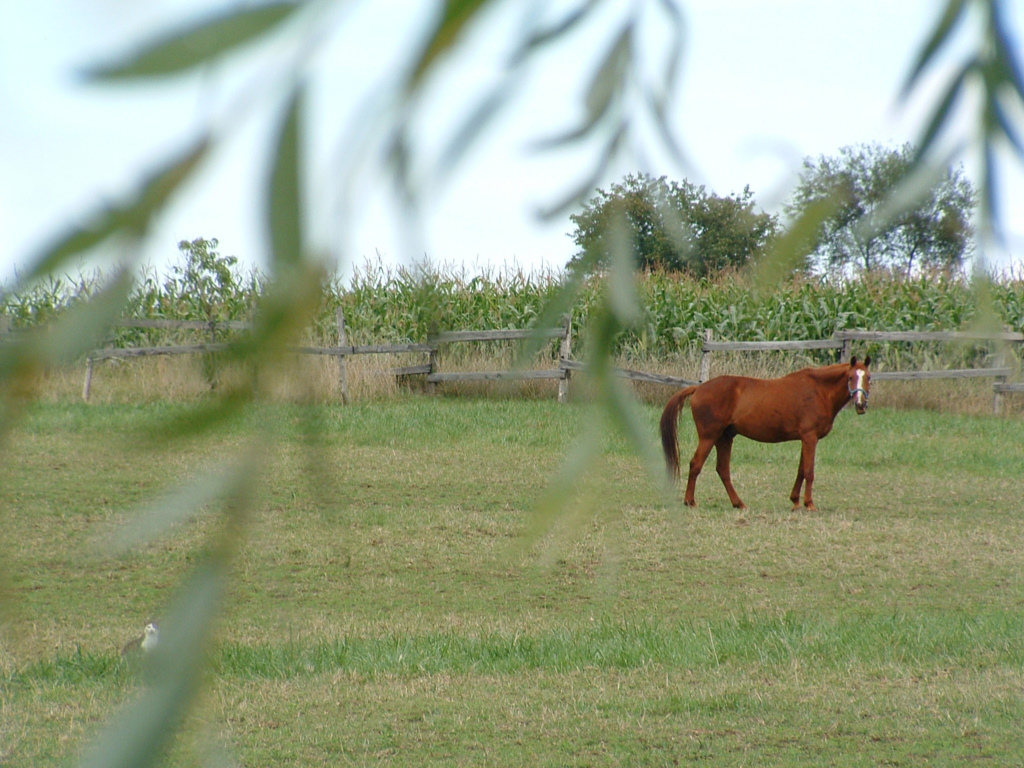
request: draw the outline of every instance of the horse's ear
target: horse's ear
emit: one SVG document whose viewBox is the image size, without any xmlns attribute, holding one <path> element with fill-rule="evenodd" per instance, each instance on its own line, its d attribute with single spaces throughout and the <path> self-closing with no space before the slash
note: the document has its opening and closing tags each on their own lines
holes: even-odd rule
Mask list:
<svg viewBox="0 0 1024 768">
<path fill-rule="evenodd" d="M 870 366 L 871 360 L 871 359 L 870 355 L 867 355 L 864 360 L 864 366 L 866 367 Z"/>
<path fill-rule="evenodd" d="M 853 356 L 850 361 L 850 363 L 851 367 L 856 365 L 859 359 L 855 356 Z"/>
</svg>

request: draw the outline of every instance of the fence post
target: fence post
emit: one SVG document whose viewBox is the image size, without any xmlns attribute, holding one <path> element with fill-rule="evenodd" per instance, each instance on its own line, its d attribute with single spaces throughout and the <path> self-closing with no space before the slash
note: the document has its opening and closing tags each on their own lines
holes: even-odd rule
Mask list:
<svg viewBox="0 0 1024 768">
<path fill-rule="evenodd" d="M 993 402 L 993 407 L 994 415 L 1001 415 L 1003 407 L 1003 395 L 998 386 L 1006 383 L 1007 377 L 1003 376 L 999 376 L 994 379 L 993 387 L 994 391 Z M 1006 349 L 1009 342 L 1003 344 L 997 341 L 996 343 L 998 351 L 996 357 L 994 367 L 1001 368 L 1007 367 L 1008 363 Z M 1013 329 L 1007 326 L 1003 327 L 1004 332 L 1009 332 Z"/>
<path fill-rule="evenodd" d="M 438 342 L 434 339 L 427 339 L 431 346 L 428 355 L 428 368 L 426 390 L 427 394 L 435 394 L 437 390 L 437 383 L 430 380 L 430 376 L 437 371 L 437 356 L 439 349 Z"/>
<path fill-rule="evenodd" d="M 341 353 L 338 357 L 339 379 L 342 401 L 343 405 L 349 405 L 349 394 L 347 378 L 347 355 Z M 343 308 L 339 306 L 336 313 L 336 317 L 338 334 L 338 343 L 339 347 L 347 346 L 347 334 L 344 315 Z"/>
<path fill-rule="evenodd" d="M 705 345 L 702 349 L 702 354 L 699 378 L 699 382 L 702 383 L 709 380 L 710 376 L 710 359 L 711 351 Z M 705 329 L 704 336 L 705 343 L 710 342 L 713 338 L 713 331 L 710 329 Z"/>
<path fill-rule="evenodd" d="M 87 368 L 83 385 L 83 401 L 89 402 L 91 391 L 91 384 L 93 375 L 94 361 L 93 357 L 91 355 L 87 357 Z"/>
<path fill-rule="evenodd" d="M 842 344 L 840 362 L 847 363 L 850 361 L 852 353 L 852 339 L 842 334 L 842 332 L 837 331 L 834 335 L 842 339 Z"/>
<path fill-rule="evenodd" d="M 571 315 L 566 314 L 563 321 L 565 334 L 561 341 L 560 347 L 559 358 L 560 363 L 569 360 L 571 356 Z M 568 368 L 563 367 L 563 378 L 559 379 L 558 386 L 558 394 L 557 399 L 559 403 L 567 403 L 569 399 L 569 383 L 571 372 Z"/>
<path fill-rule="evenodd" d="M 0 335 L 4 335 L 10 332 L 11 320 L 9 316 L 5 314 L 0 314 Z"/>
</svg>

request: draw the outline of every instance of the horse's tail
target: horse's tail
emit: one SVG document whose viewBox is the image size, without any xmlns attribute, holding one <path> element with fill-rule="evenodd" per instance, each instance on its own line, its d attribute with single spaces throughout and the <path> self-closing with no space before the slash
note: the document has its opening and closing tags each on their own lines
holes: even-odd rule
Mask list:
<svg viewBox="0 0 1024 768">
<path fill-rule="evenodd" d="M 681 390 L 671 397 L 663 412 L 660 423 L 662 443 L 668 469 L 672 478 L 678 478 L 680 474 L 680 468 L 677 429 L 678 416 L 686 399 L 697 389 L 696 385 Z"/>
</svg>

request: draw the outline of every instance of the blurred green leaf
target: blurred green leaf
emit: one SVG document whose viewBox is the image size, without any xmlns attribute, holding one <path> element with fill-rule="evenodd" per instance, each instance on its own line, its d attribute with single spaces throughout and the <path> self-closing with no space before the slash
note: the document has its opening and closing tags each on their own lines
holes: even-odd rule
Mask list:
<svg viewBox="0 0 1024 768">
<path fill-rule="evenodd" d="M 678 79 L 682 68 L 682 57 L 686 48 L 685 41 L 686 24 L 682 9 L 674 0 L 661 0 L 660 4 L 663 9 L 670 35 L 667 47 L 668 52 L 662 77 L 662 88 L 658 98 L 659 104 L 663 105 L 667 102 L 672 100 L 677 90 Z"/>
<path fill-rule="evenodd" d="M 1007 118 L 1008 109 L 1018 111 L 1024 107 L 1024 77 L 1019 63 L 1020 49 L 1009 33 L 1006 17 L 1008 3 L 1003 0 L 948 0 L 938 23 L 917 57 L 901 91 L 905 100 L 918 85 L 925 71 L 937 63 L 940 51 L 950 45 L 959 27 L 964 26 L 970 9 L 977 8 L 982 19 L 981 33 L 972 56 L 956 72 L 933 110 L 920 143 L 920 157 L 924 158 L 933 151 L 939 134 L 952 123 L 953 107 L 969 82 L 980 89 L 980 107 L 975 115 L 978 132 L 977 149 L 980 155 L 980 205 L 982 228 L 986 234 L 1000 236 L 999 216 L 996 147 L 999 141 L 1006 140 L 1016 149 L 1019 159 L 1024 160 L 1023 144 L 1013 121 Z"/>
<path fill-rule="evenodd" d="M 1008 85 L 1020 97 L 1024 97 L 1024 73 L 1018 60 L 1021 53 L 1020 44 L 1009 32 L 1009 27 L 1005 14 L 1005 4 L 999 0 L 989 0 L 993 3 L 990 13 L 991 34 L 995 43 L 994 57 L 998 67 L 998 79 Z"/>
<path fill-rule="evenodd" d="M 493 86 L 485 97 L 481 99 L 448 141 L 438 164 L 440 171 L 437 176 L 442 179 L 456 169 L 465 155 L 474 145 L 485 129 L 495 118 L 511 97 L 513 86 L 512 77 L 505 77 Z"/>
<path fill-rule="evenodd" d="M 771 291 L 782 280 L 804 265 L 809 254 L 813 251 L 823 224 L 843 203 L 838 193 L 831 196 L 815 200 L 808 205 L 801 216 L 788 227 L 783 234 L 774 241 L 765 257 L 755 266 L 753 284 L 761 291 Z"/>
<path fill-rule="evenodd" d="M 948 0 L 940 19 L 926 42 L 921 48 L 903 86 L 902 91 L 903 98 L 907 98 L 918 82 L 925 69 L 929 66 L 940 48 L 951 38 L 954 29 L 965 15 L 968 9 L 969 0 Z"/>
<path fill-rule="evenodd" d="M 947 88 L 942 98 L 938 101 L 931 118 L 921 137 L 919 145 L 922 149 L 932 146 L 938 134 L 948 121 L 953 107 L 963 92 L 969 75 L 977 69 L 977 59 L 971 59 L 962 66 Z"/>
<path fill-rule="evenodd" d="M 595 189 L 607 172 L 613 158 L 617 155 L 628 135 L 628 124 L 624 123 L 618 126 L 604 146 L 593 169 L 586 177 L 555 203 L 538 210 L 537 214 L 543 221 L 548 221 L 564 215 L 572 208 L 579 204 Z"/>
<path fill-rule="evenodd" d="M 211 557 L 191 576 L 172 610 L 161 621 L 160 642 L 150 655 L 151 682 L 136 699 L 125 705 L 86 752 L 80 764 L 84 768 L 145 768 L 161 763 L 200 686 L 206 661 L 206 650 L 211 640 L 213 627 L 224 595 L 228 575 L 227 558 Z"/>
<path fill-rule="evenodd" d="M 519 543 L 521 547 L 528 547 L 540 540 L 551 530 L 567 507 L 570 500 L 578 490 L 579 482 L 602 454 L 605 449 L 605 442 L 601 420 L 593 416 L 588 419 L 584 430 L 567 452 L 564 460 L 556 476 L 548 483 L 540 500 L 534 507 Z"/>
<path fill-rule="evenodd" d="M 86 224 L 73 229 L 33 259 L 24 281 L 29 282 L 57 272 L 74 257 L 95 247 L 117 234 L 125 234 L 132 237 L 141 237 L 148 228 L 152 218 L 178 189 L 191 177 L 206 158 L 211 148 L 209 137 L 204 137 L 145 179 L 139 189 L 125 204 L 109 206 L 101 210 Z"/>
<path fill-rule="evenodd" d="M 269 226 L 272 248 L 271 254 L 275 272 L 280 276 L 284 267 L 294 267 L 302 263 L 304 252 L 302 229 L 302 196 L 300 174 L 300 148 L 301 118 L 304 101 L 303 92 L 300 88 L 294 93 L 286 111 L 278 137 L 270 184 L 266 215 Z"/>
<path fill-rule="evenodd" d="M 580 141 L 590 135 L 599 124 L 608 116 L 610 108 L 616 97 L 621 96 L 624 88 L 632 51 L 632 24 L 627 23 L 619 33 L 615 41 L 608 50 L 588 86 L 585 99 L 586 115 L 579 125 L 567 131 L 533 142 L 534 151 L 544 151 L 560 148 Z M 614 135 L 625 134 L 626 123 L 621 123 L 614 131 Z M 580 196 L 587 194 L 597 184 L 595 180 Z M 604 173 L 601 167 L 601 173 L 591 174 L 598 179 Z M 604 166 L 604 159 L 598 165 Z"/>
<path fill-rule="evenodd" d="M 154 502 L 131 515 L 131 522 L 121 526 L 110 536 L 105 537 L 97 549 L 104 555 L 122 555 L 128 551 L 150 543 L 174 528 L 212 510 L 220 501 L 241 495 L 246 485 L 254 481 L 252 461 L 244 460 L 177 484 L 167 496 Z"/>
<path fill-rule="evenodd" d="M 233 9 L 155 41 L 123 60 L 87 69 L 84 74 L 87 79 L 102 82 L 175 75 L 205 64 L 231 51 L 266 35 L 284 22 L 305 4 L 292 0 Z"/>
<path fill-rule="evenodd" d="M 619 208 L 614 213 L 609 223 L 608 242 L 609 246 L 610 266 L 607 277 L 611 310 L 617 323 L 624 327 L 630 325 L 640 318 L 640 308 L 635 289 L 635 274 L 637 266 L 632 228 L 625 209 Z"/>
<path fill-rule="evenodd" d="M 416 90 L 421 84 L 424 78 L 440 56 L 455 46 L 467 26 L 484 7 L 488 5 L 488 0 L 447 0 L 435 26 L 427 37 L 426 42 L 414 65 L 408 85 L 408 91 Z"/>
<path fill-rule="evenodd" d="M 588 87 L 584 102 L 588 115 L 587 124 L 594 125 L 606 114 L 616 96 L 622 93 L 627 75 L 633 60 L 633 39 L 634 29 L 632 23 L 626 23 L 610 48 Z"/>
<path fill-rule="evenodd" d="M 533 329 L 554 328 L 565 322 L 571 322 L 570 314 L 582 288 L 585 273 L 575 270 L 566 277 L 550 299 L 544 303 L 531 325 Z M 550 339 L 535 334 L 523 342 L 518 350 L 515 363 L 517 367 L 525 367 L 543 347 L 550 343 Z"/>
<path fill-rule="evenodd" d="M 172 441 L 193 437 L 208 433 L 225 427 L 233 421 L 242 417 L 253 401 L 254 393 L 250 387 L 236 387 L 218 390 L 217 396 L 199 403 L 185 414 L 175 413 L 165 421 L 157 423 L 140 435 L 140 442 L 147 448 L 151 448 L 155 445 L 165 445 Z"/>
<path fill-rule="evenodd" d="M 88 300 L 80 301 L 61 313 L 50 326 L 34 328 L 15 343 L 0 348 L 0 381 L 6 380 L 23 370 L 70 363 L 98 346 L 120 314 L 133 284 L 131 273 L 123 267 L 107 280 Z"/>
<path fill-rule="evenodd" d="M 562 38 L 577 27 L 601 4 L 601 0 L 585 0 L 554 24 L 538 30 L 529 37 L 524 45 L 516 54 L 513 60 L 517 63 L 527 58 L 537 50 Z"/>
<path fill-rule="evenodd" d="M 672 160 L 681 168 L 694 167 L 692 163 L 683 149 L 681 143 L 676 135 L 672 124 L 673 118 L 669 111 L 666 101 L 652 93 L 648 93 L 649 106 L 654 125 L 660 137 L 663 146 L 667 149 Z"/>
<path fill-rule="evenodd" d="M 906 175 L 895 180 L 894 186 L 870 216 L 865 216 L 852 227 L 853 231 L 857 237 L 865 241 L 869 240 L 890 226 L 903 215 L 918 208 L 941 182 L 946 175 L 951 164 L 951 158 L 943 162 L 933 163 L 925 160 L 911 166 Z"/>
</svg>

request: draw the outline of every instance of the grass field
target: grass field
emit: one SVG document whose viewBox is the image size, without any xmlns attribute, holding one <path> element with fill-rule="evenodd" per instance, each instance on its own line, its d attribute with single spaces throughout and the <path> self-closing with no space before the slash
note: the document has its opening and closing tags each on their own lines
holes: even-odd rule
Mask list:
<svg viewBox="0 0 1024 768">
<path fill-rule="evenodd" d="M 863 418 L 844 411 L 817 453 L 816 514 L 789 511 L 799 446 L 736 442 L 733 477 L 750 511 L 734 511 L 710 466 L 698 484 L 695 511 L 664 497 L 649 473 L 615 436 L 555 526 L 541 539 L 523 543 L 538 501 L 589 417 L 587 405 L 520 400 L 402 397 L 347 407 L 275 405 L 264 414 L 276 438 L 249 537 L 238 558 L 207 687 L 170 758 L 173 765 L 209 764 L 220 757 L 248 766 L 347 765 L 659 766 L 672 764 L 810 766 L 1013 764 L 1019 761 L 1024 717 L 1024 420 L 874 408 Z M 111 557 L 103 542 L 140 505 L 182 479 L 226 460 L 249 439 L 245 423 L 211 437 L 156 446 L 142 437 L 195 406 L 168 403 L 73 405 L 37 404 L 3 447 L 0 531 L 9 612 L 0 661 L 0 763 L 13 766 L 58 765 L 78 755 L 94 731 L 145 682 L 117 650 L 169 602 L 180 579 L 198 562 L 208 520 L 196 520 L 139 552 Z M 682 414 L 682 454 L 692 451 L 692 424 Z M 652 441 L 660 409 L 647 409 Z"/>
</svg>

